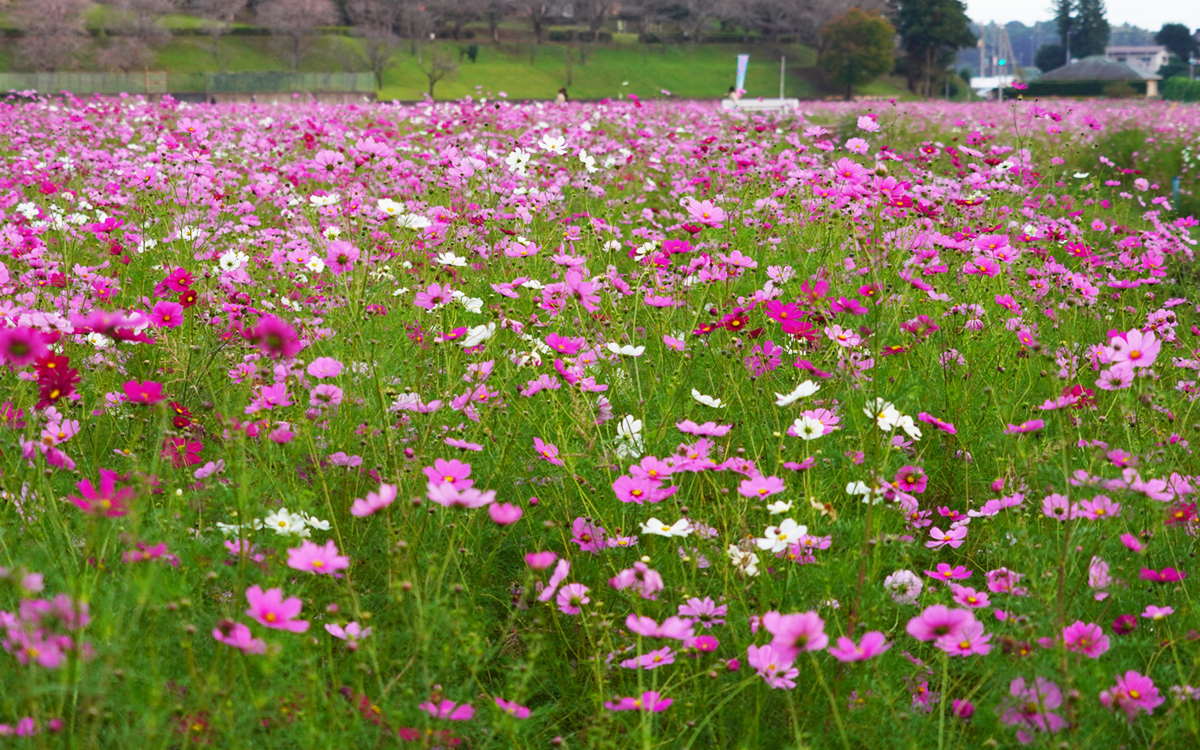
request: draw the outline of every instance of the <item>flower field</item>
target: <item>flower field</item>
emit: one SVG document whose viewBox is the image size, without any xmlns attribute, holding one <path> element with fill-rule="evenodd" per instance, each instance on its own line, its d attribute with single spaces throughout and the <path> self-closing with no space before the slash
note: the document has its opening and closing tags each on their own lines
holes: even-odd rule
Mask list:
<svg viewBox="0 0 1200 750">
<path fill-rule="evenodd" d="M 131 98 L 8 100 L 0 109 L 5 166 L 0 175 L 0 348 L 5 382 L 0 429 L 0 746 L 617 748 L 1198 747 L 1200 739 L 1200 623 L 1196 611 L 1200 332 L 1196 169 L 1200 108 L 1155 103 L 817 104 L 786 118 L 724 114 L 710 105 L 629 100 L 558 108 L 483 96 L 454 103 L 201 107 Z"/>
</svg>

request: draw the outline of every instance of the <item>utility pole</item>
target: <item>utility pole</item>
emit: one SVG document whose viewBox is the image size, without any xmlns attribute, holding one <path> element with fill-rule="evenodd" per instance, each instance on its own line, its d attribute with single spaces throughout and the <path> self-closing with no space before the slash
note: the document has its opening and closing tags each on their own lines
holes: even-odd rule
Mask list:
<svg viewBox="0 0 1200 750">
<path fill-rule="evenodd" d="M 785 65 L 785 57 L 781 55 L 780 72 L 779 98 L 782 102 L 785 94 L 784 89 Z"/>
</svg>

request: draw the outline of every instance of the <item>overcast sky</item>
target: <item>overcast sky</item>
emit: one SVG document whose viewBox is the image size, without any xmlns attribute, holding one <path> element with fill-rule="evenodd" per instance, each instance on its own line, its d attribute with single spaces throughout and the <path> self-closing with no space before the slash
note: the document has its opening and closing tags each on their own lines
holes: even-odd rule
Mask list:
<svg viewBox="0 0 1200 750">
<path fill-rule="evenodd" d="M 1146 29 L 1157 30 L 1165 23 L 1184 23 L 1194 30 L 1200 27 L 1200 0 L 1106 0 L 1107 17 L 1111 25 L 1116 26 L 1127 23 Z M 1027 25 L 1040 21 L 1052 20 L 1051 0 L 966 0 L 968 15 L 973 21 L 982 23 L 1019 21 Z"/>
</svg>

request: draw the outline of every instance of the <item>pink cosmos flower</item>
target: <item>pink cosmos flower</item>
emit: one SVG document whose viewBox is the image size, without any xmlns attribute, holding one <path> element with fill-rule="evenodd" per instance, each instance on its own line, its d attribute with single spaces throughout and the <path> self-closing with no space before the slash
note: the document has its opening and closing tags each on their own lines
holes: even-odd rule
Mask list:
<svg viewBox="0 0 1200 750">
<path fill-rule="evenodd" d="M 365 517 L 373 514 L 392 504 L 397 496 L 397 489 L 396 485 L 381 484 L 378 493 L 368 492 L 365 499 L 355 499 L 351 507 L 351 514 L 357 517 Z"/>
<path fill-rule="evenodd" d="M 1078 621 L 1064 628 L 1062 636 L 1067 651 L 1082 653 L 1091 658 L 1098 658 L 1109 649 L 1110 640 L 1103 632 L 1100 626 L 1095 624 Z"/>
<path fill-rule="evenodd" d="M 557 564 L 555 570 L 544 588 L 537 598 L 542 602 L 549 602 L 554 595 L 558 587 L 569 573 L 570 567 L 569 561 L 565 559 L 560 559 Z"/>
<path fill-rule="evenodd" d="M 1155 605 L 1148 605 L 1141 615 L 1144 619 L 1161 620 L 1174 613 L 1174 609 L 1170 606 L 1164 607 L 1159 607 Z"/>
<path fill-rule="evenodd" d="M 256 327 L 251 331 L 244 333 L 245 337 L 259 346 L 263 353 L 272 359 L 289 359 L 295 356 L 303 348 L 295 331 L 288 323 L 272 315 L 268 314 L 261 317 Z"/>
<path fill-rule="evenodd" d="M 930 529 L 930 536 L 932 541 L 926 542 L 925 546 L 934 550 L 947 545 L 953 548 L 958 548 L 963 544 L 968 532 L 967 526 L 953 527 L 944 532 L 935 526 Z"/>
<path fill-rule="evenodd" d="M 1143 550 L 1143 546 L 1139 540 L 1133 535 L 1125 532 L 1120 538 L 1122 543 L 1129 549 L 1134 552 L 1140 552 Z"/>
<path fill-rule="evenodd" d="M 508 701 L 497 696 L 494 699 L 496 706 L 509 715 L 517 719 L 527 719 L 531 712 L 529 708 L 520 705 L 513 701 Z"/>
<path fill-rule="evenodd" d="M 664 582 L 661 576 L 657 571 L 650 569 L 646 563 L 639 561 L 634 563 L 634 567 L 620 571 L 616 576 L 609 580 L 609 585 L 616 590 L 623 590 L 627 588 L 632 588 L 639 593 L 645 599 L 656 599 L 655 594 L 664 589 Z"/>
<path fill-rule="evenodd" d="M 1128 369 L 1147 367 L 1152 366 L 1160 351 L 1162 345 L 1153 332 L 1143 333 L 1137 329 L 1133 329 L 1122 336 L 1111 338 L 1110 347 L 1113 353 L 1110 361 L 1113 365 Z"/>
<path fill-rule="evenodd" d="M 1040 419 L 1035 419 L 1023 423 L 1020 425 L 1008 424 L 1004 431 L 1004 434 L 1011 435 L 1038 431 L 1044 427 L 1044 420 Z"/>
<path fill-rule="evenodd" d="M 1066 722 L 1052 711 L 1062 705 L 1062 693 L 1056 684 L 1038 676 L 1032 684 L 1027 684 L 1024 678 L 1015 678 L 1010 685 L 1010 693 L 1013 698 L 1001 715 L 1001 723 L 1021 727 L 1018 737 L 1024 745 L 1031 741 L 1024 729 L 1053 733 L 1059 731 L 1067 726 Z"/>
<path fill-rule="evenodd" d="M 670 616 L 660 624 L 650 617 L 631 614 L 626 618 L 626 626 L 632 632 L 647 637 L 681 640 L 686 640 L 694 637 L 694 628 L 690 620 L 674 616 Z"/>
<path fill-rule="evenodd" d="M 360 251 L 350 243 L 342 240 L 335 240 L 328 245 L 326 262 L 335 274 L 339 275 L 347 271 L 352 270 L 354 262 L 360 258 Z"/>
<path fill-rule="evenodd" d="M 799 651 L 822 651 L 828 644 L 828 637 L 824 631 L 824 621 L 813 611 L 783 615 L 775 611 L 770 611 L 763 615 L 762 624 L 765 629 L 774 635 L 771 646 L 786 657 L 794 660 Z"/>
<path fill-rule="evenodd" d="M 678 612 L 680 616 L 691 618 L 697 623 L 708 629 L 715 625 L 721 625 L 725 624 L 724 618 L 727 612 L 727 605 L 717 605 L 709 596 L 703 599 L 695 598 L 688 599 L 686 603 L 678 606 Z"/>
<path fill-rule="evenodd" d="M 732 429 L 732 425 L 718 425 L 714 422 L 706 422 L 702 424 L 698 424 L 690 420 L 683 420 L 675 425 L 680 431 L 685 433 L 709 437 L 720 437 L 725 435 Z"/>
<path fill-rule="evenodd" d="M 972 588 L 949 584 L 955 602 L 961 605 L 972 608 L 983 608 L 989 606 L 991 600 L 986 592 L 979 592 Z"/>
<path fill-rule="evenodd" d="M 976 620 L 972 619 L 962 627 L 957 634 L 948 634 L 937 638 L 935 645 L 952 656 L 986 655 L 991 649 L 990 640 L 991 634 L 984 634 L 984 626 Z"/>
<path fill-rule="evenodd" d="M 1139 579 L 1157 582 L 1178 582 L 1187 578 L 1186 573 L 1180 571 L 1172 567 L 1167 567 L 1159 571 L 1147 568 L 1143 568 L 1139 574 Z"/>
<path fill-rule="evenodd" d="M 863 661 L 879 655 L 891 648 L 892 644 L 886 641 L 886 636 L 880 631 L 870 631 L 864 634 L 858 646 L 849 638 L 844 636 L 839 638 L 836 646 L 829 647 L 828 652 L 842 662 L 850 662 Z"/>
<path fill-rule="evenodd" d="M 775 476 L 763 477 L 759 476 L 744 480 L 739 484 L 738 493 L 744 497 L 759 498 L 765 498 L 784 491 L 785 486 L 781 479 Z"/>
<path fill-rule="evenodd" d="M 795 688 L 794 678 L 799 675 L 799 670 L 793 667 L 794 658 L 789 658 L 771 645 L 759 647 L 752 644 L 748 649 L 747 663 L 756 670 L 757 675 L 762 677 L 772 689 L 791 689 Z"/>
<path fill-rule="evenodd" d="M 590 602 L 590 598 L 586 595 L 589 590 L 588 586 L 578 583 L 573 583 L 562 587 L 558 594 L 556 601 L 558 607 L 564 614 L 573 615 L 580 614 L 581 606 Z"/>
<path fill-rule="evenodd" d="M 639 656 L 633 659 L 625 660 L 621 662 L 621 667 L 629 669 L 636 669 L 641 668 L 647 670 L 651 670 L 663 666 L 669 665 L 674 663 L 674 653 L 669 646 Z"/>
<path fill-rule="evenodd" d="M 180 326 L 183 321 L 183 308 L 179 303 L 168 301 L 159 301 L 155 305 L 149 316 L 151 323 L 159 328 L 172 328 Z"/>
<path fill-rule="evenodd" d="M 335 377 L 341 373 L 343 369 L 342 363 L 336 359 L 329 357 L 319 357 L 309 364 L 306 371 L 312 377 L 319 379 Z"/>
<path fill-rule="evenodd" d="M 474 482 L 468 478 L 471 473 L 471 466 L 456 459 L 449 460 L 437 459 L 432 467 L 425 467 L 423 471 L 431 484 L 449 484 L 454 490 L 462 490 L 473 486 Z"/>
<path fill-rule="evenodd" d="M 23 326 L 0 329 L 0 358 L 17 368 L 22 368 L 45 356 L 48 350 L 43 335 L 37 330 Z"/>
<path fill-rule="evenodd" d="M 265 592 L 256 585 L 246 590 L 246 597 L 250 606 L 244 613 L 266 627 L 285 630 L 296 633 L 306 632 L 309 626 L 309 621 L 295 619 L 302 608 L 302 601 L 296 597 L 290 597 L 285 600 L 281 589 L 277 588 L 270 589 Z"/>
<path fill-rule="evenodd" d="M 554 563 L 557 557 L 556 553 L 549 551 L 526 553 L 525 560 L 528 566 L 533 570 L 542 570 L 547 568 Z"/>
<path fill-rule="evenodd" d="M 287 564 L 291 568 L 316 574 L 328 574 L 337 576 L 336 571 L 348 568 L 351 560 L 347 557 L 339 555 L 335 542 L 331 540 L 322 545 L 305 540 L 299 548 L 289 549 Z"/>
<path fill-rule="evenodd" d="M 559 451 L 556 445 L 545 443 L 538 437 L 534 437 L 534 449 L 542 459 L 552 464 L 560 466 L 565 466 L 564 462 L 558 457 Z"/>
<path fill-rule="evenodd" d="M 615 702 L 605 702 L 605 708 L 611 711 L 624 711 L 631 710 L 651 712 L 660 712 L 672 705 L 673 699 L 663 699 L 657 691 L 647 691 L 637 698 L 631 697 L 624 697 Z"/>
<path fill-rule="evenodd" d="M 974 615 L 968 610 L 947 608 L 943 605 L 933 605 L 928 607 L 919 615 L 909 620 L 906 629 L 910 636 L 922 641 L 930 641 L 943 637 L 957 637 L 961 635 L 968 624 L 975 621 Z"/>
<path fill-rule="evenodd" d="M 437 703 L 425 702 L 420 704 L 418 708 L 429 713 L 434 719 L 447 719 L 453 721 L 461 721 L 470 720 L 474 714 L 474 709 L 468 704 L 458 704 L 450 700 L 443 700 Z"/>
<path fill-rule="evenodd" d="M 492 504 L 488 505 L 488 512 L 493 521 L 498 525 L 505 526 L 510 525 L 516 522 L 522 517 L 523 513 L 521 508 L 508 503 L 501 504 Z"/>
<path fill-rule="evenodd" d="M 1122 676 L 1118 676 L 1116 685 L 1100 693 L 1100 701 L 1105 707 L 1114 710 L 1120 709 L 1126 713 L 1127 721 L 1132 723 L 1142 711 L 1152 715 L 1154 709 L 1165 701 L 1151 679 L 1135 671 L 1129 670 Z"/>
<path fill-rule="evenodd" d="M 435 502 L 446 507 L 479 508 L 494 502 L 495 496 L 495 490 L 480 491 L 472 486 L 460 491 L 456 490 L 452 484 L 448 483 L 435 484 L 431 482 L 427 486 L 427 496 L 430 501 Z"/>
<path fill-rule="evenodd" d="M 212 636 L 216 641 L 250 654 L 266 654 L 266 643 L 261 639 L 254 639 L 248 626 L 244 624 L 228 620 L 222 620 L 212 632 Z"/>
</svg>

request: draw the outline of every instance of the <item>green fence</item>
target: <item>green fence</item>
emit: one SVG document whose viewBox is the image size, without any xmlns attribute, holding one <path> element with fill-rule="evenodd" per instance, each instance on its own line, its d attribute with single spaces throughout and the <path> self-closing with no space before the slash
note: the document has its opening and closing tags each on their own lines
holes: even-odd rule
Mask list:
<svg viewBox="0 0 1200 750">
<path fill-rule="evenodd" d="M 275 72 L 211 73 L 170 74 L 167 70 L 126 73 L 64 72 L 54 73 L 0 73 L 0 92 L 33 90 L 43 93 L 57 93 L 67 91 L 77 95 L 126 93 L 133 94 L 198 93 L 212 94 L 231 93 L 310 93 L 326 92 L 349 93 L 371 93 L 375 91 L 375 79 L 372 73 L 297 73 Z"/>
</svg>

